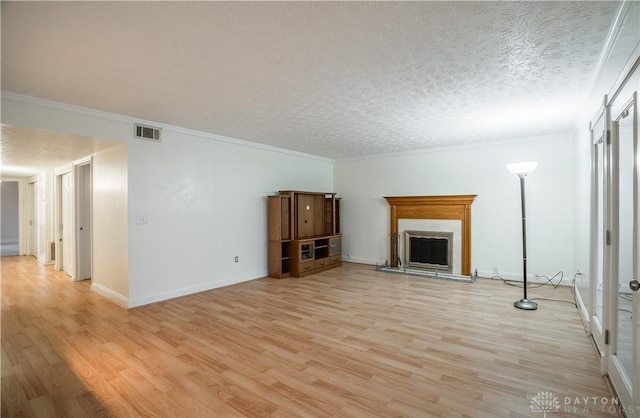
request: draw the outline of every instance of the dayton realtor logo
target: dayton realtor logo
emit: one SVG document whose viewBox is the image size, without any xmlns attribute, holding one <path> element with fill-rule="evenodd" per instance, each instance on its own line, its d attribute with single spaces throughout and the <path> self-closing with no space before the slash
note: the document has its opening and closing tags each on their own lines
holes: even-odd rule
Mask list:
<svg viewBox="0 0 640 418">
<path fill-rule="evenodd" d="M 554 413 L 560 411 L 560 403 L 556 396 L 551 392 L 542 391 L 538 393 L 532 398 L 530 407 L 533 412 L 540 413 L 544 413 L 543 417 L 546 418 L 546 413 Z"/>
<path fill-rule="evenodd" d="M 635 407 L 630 407 L 624 408 L 620 403 L 619 399 L 614 397 L 571 397 L 565 396 L 562 400 L 562 404 L 553 392 L 545 391 L 541 391 L 531 398 L 530 409 L 535 413 L 543 413 L 543 418 L 547 418 L 547 414 L 557 413 L 570 414 L 605 413 L 612 414 L 621 412 L 632 413 L 636 410 Z"/>
</svg>

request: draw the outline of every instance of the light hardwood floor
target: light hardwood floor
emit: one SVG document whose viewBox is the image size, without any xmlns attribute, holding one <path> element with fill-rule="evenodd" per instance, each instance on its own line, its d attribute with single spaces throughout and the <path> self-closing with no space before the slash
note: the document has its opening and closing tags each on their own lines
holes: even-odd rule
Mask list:
<svg viewBox="0 0 640 418">
<path fill-rule="evenodd" d="M 560 406 L 547 414 L 548 418 L 617 416 L 602 403 L 612 398 L 604 379 L 599 374 L 596 356 L 573 304 L 541 300 L 537 311 L 518 311 L 511 304 L 521 297 L 521 290 L 495 280 L 481 279 L 473 284 L 376 272 L 372 267 L 346 263 L 343 267 L 300 279 L 260 279 L 126 311 L 90 291 L 88 282 L 72 283 L 65 274 L 38 265 L 32 257 L 2 257 L 2 331 L 1 395 L 2 417 L 25 416 L 145 416 L 256 417 L 260 416 L 445 417 L 543 417 L 543 413 L 532 409 L 532 398 L 542 392 L 551 392 Z M 573 300 L 569 287 L 533 289 L 528 296 Z M 575 409 L 577 397 L 593 399 Z"/>
</svg>

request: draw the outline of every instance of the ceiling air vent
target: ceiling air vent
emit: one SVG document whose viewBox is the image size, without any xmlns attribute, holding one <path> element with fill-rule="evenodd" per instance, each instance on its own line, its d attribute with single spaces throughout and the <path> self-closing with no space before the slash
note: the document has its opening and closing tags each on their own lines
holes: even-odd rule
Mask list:
<svg viewBox="0 0 640 418">
<path fill-rule="evenodd" d="M 134 124 L 134 136 L 137 138 L 155 141 L 160 141 L 160 135 L 161 129 L 153 127 L 138 124 Z"/>
</svg>

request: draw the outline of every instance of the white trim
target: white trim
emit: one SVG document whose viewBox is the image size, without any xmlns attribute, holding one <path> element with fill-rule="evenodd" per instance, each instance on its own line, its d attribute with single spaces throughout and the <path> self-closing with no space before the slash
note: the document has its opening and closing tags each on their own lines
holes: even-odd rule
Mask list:
<svg viewBox="0 0 640 418">
<path fill-rule="evenodd" d="M 19 200 L 19 220 L 18 218 L 19 226 L 19 255 L 28 255 L 28 239 L 27 237 L 29 232 L 28 221 L 29 217 L 27 201 L 28 187 L 27 178 L 21 178 L 18 182 L 19 194 L 18 198 Z"/>
<path fill-rule="evenodd" d="M 126 309 L 129 303 L 128 298 L 108 288 L 97 283 L 92 283 L 90 290 L 108 299 L 122 307 Z"/>
<path fill-rule="evenodd" d="M 560 141 L 572 141 L 572 131 L 568 131 L 564 134 L 553 134 L 540 136 L 520 138 L 486 142 L 478 142 L 467 144 L 428 148 L 417 150 L 411 150 L 380 154 L 342 158 L 337 159 L 338 162 L 343 162 L 390 158 L 408 156 L 414 156 L 420 154 L 429 154 L 443 152 L 457 151 L 479 149 L 483 149 L 489 147 L 507 146 L 535 142 L 551 140 Z"/>
<path fill-rule="evenodd" d="M 256 276 L 250 275 L 249 277 L 235 278 L 194 286 L 184 288 L 173 291 L 160 293 L 138 299 L 129 300 L 127 308 L 133 308 L 153 303 L 190 295 L 201 292 L 236 284 L 253 280 L 268 276 L 266 271 L 261 274 L 257 274 Z"/>
<path fill-rule="evenodd" d="M 574 282 L 573 289 L 575 297 L 575 302 L 583 323 L 584 328 L 588 335 L 592 335 L 591 328 L 591 324 L 589 312 L 587 310 L 579 290 L 578 286 Z"/>
<path fill-rule="evenodd" d="M 117 122 L 134 124 L 136 123 L 154 126 L 170 132 L 207 139 L 219 141 L 252 148 L 321 161 L 333 163 L 334 159 L 319 156 L 286 149 L 221 135 L 187 128 L 164 124 L 156 121 L 151 121 L 113 113 L 67 104 L 20 94 L 1 90 L 0 95 L 4 98 L 20 102 L 42 106 L 58 110 L 66 111 Z M 137 139 L 132 136 L 131 140 Z"/>
<path fill-rule="evenodd" d="M 597 81 L 616 44 L 616 41 L 623 26 L 624 18 L 626 17 L 631 1 L 623 1 L 619 8 L 611 25 L 593 73 L 591 83 L 591 89 L 587 97 L 593 97 L 594 94 L 599 93 L 594 90 L 597 88 Z"/>
<path fill-rule="evenodd" d="M 619 94 L 624 88 L 629 80 L 634 74 L 637 68 L 640 64 L 640 43 L 635 47 L 631 57 L 628 60 L 613 85 L 608 94 L 610 102 L 614 102 Z"/>
<path fill-rule="evenodd" d="M 74 169 L 77 166 L 82 166 L 88 164 L 90 164 L 92 161 L 92 154 L 76 160 L 70 163 Z"/>
<path fill-rule="evenodd" d="M 351 256 L 347 256 L 343 254 L 342 257 L 342 261 L 347 262 L 353 263 L 370 265 L 374 266 L 377 264 L 384 263 L 384 261 L 372 259 L 364 258 L 360 258 Z"/>
<path fill-rule="evenodd" d="M 74 267 L 75 276 L 74 280 L 81 281 L 93 277 L 92 260 L 93 246 L 91 222 L 88 227 L 90 235 L 87 242 L 82 242 L 80 228 L 81 213 L 83 212 L 82 199 L 84 193 L 82 185 L 84 181 L 83 172 L 84 167 L 88 166 L 91 174 L 89 181 L 89 189 L 93 190 L 92 177 L 92 157 L 90 156 L 76 161 L 72 164 L 73 168 L 74 200 L 73 204 L 74 208 L 74 257 L 75 266 Z M 84 277 L 83 260 L 82 253 L 83 243 L 90 246 L 90 254 L 89 277 Z M 90 220 L 92 217 L 92 193 L 89 192 L 89 204 Z"/>
<path fill-rule="evenodd" d="M 73 172 L 73 167 L 72 163 L 68 163 L 61 166 L 57 167 L 54 168 L 54 175 L 57 176 L 63 175 L 69 173 Z"/>
</svg>

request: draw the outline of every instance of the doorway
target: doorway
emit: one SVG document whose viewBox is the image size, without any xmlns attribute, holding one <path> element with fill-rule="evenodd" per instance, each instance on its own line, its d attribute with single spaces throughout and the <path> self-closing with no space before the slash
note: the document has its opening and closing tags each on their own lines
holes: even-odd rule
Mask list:
<svg viewBox="0 0 640 418">
<path fill-rule="evenodd" d="M 67 273 L 71 278 L 75 278 L 75 271 L 74 266 L 75 262 L 74 251 L 74 227 L 73 222 L 74 216 L 72 172 L 68 172 L 58 176 L 60 202 L 59 235 L 58 241 L 60 245 L 58 268 Z"/>
<path fill-rule="evenodd" d="M 640 418 L 640 291 L 640 188 L 640 154 L 638 110 L 638 91 L 640 87 L 640 67 L 628 74 L 627 83 L 619 88 L 611 98 L 605 97 L 603 109 L 592 123 L 592 179 L 591 282 L 590 327 L 601 361 L 601 372 L 608 377 L 619 399 L 620 407 L 628 418 Z"/>
<path fill-rule="evenodd" d="M 57 226 L 57 246 L 56 269 L 64 271 L 75 281 L 90 279 L 92 275 L 92 174 L 91 158 L 73 164 L 71 170 L 58 174 L 56 178 L 57 191 L 56 196 L 56 206 L 58 214 L 56 218 Z"/>
<path fill-rule="evenodd" d="M 0 233 L 1 237 L 0 242 L 0 253 L 2 256 L 19 255 L 19 183 L 16 181 L 2 181 L 0 184 L 1 193 L 0 198 L 1 209 L 0 216 Z"/>
<path fill-rule="evenodd" d="M 28 203 L 29 219 L 28 223 L 29 231 L 29 237 L 28 254 L 36 257 L 37 259 L 39 256 L 39 200 L 38 196 L 39 192 L 38 187 L 38 182 L 36 181 L 28 184 Z"/>
<path fill-rule="evenodd" d="M 605 289 L 604 284 L 608 258 L 606 252 L 609 248 L 605 245 L 606 239 L 605 234 L 609 229 L 607 224 L 608 218 L 608 196 L 609 190 L 606 186 L 608 182 L 607 174 L 608 144 L 607 136 L 608 128 L 608 109 L 605 105 L 591 125 L 592 153 L 591 159 L 592 175 L 592 214 L 593 218 L 591 234 L 591 277 L 592 281 L 590 299 L 591 316 L 590 321 L 590 331 L 593 336 L 600 357 L 603 358 L 605 354 L 605 335 L 603 314 L 604 306 Z M 602 373 L 605 374 L 604 362 L 600 361 L 603 366 Z"/>
<path fill-rule="evenodd" d="M 77 275 L 76 280 L 86 280 L 92 278 L 92 246 L 91 189 L 92 185 L 91 164 L 87 163 L 75 167 L 76 176 L 77 222 Z"/>
<path fill-rule="evenodd" d="M 640 364 L 637 360 L 640 356 L 640 296 L 638 292 L 640 274 L 640 262 L 638 258 L 640 251 L 640 188 L 639 175 L 640 153 L 638 141 L 638 119 L 637 90 L 630 92 L 625 89 L 612 101 L 611 144 L 611 232 L 609 281 L 605 281 L 605 306 L 607 319 L 606 324 L 610 337 L 608 343 L 607 372 L 625 410 L 627 417 L 640 417 Z"/>
</svg>

